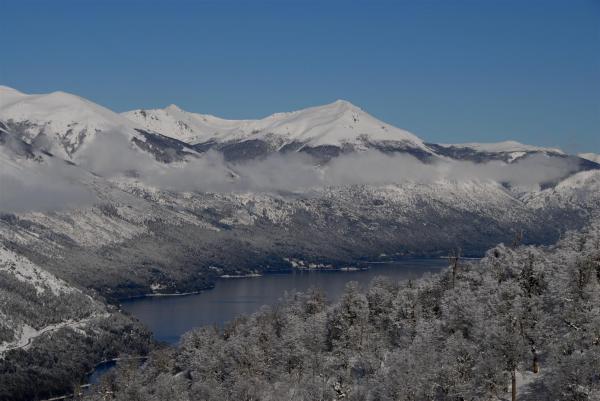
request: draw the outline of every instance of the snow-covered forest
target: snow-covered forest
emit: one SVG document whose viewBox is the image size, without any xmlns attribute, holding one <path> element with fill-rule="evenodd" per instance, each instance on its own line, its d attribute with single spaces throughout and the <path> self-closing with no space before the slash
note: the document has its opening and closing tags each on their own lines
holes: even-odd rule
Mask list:
<svg viewBox="0 0 600 401">
<path fill-rule="evenodd" d="M 88 400 L 152 401 L 157 400 L 467 400 L 600 400 L 600 223 L 579 232 L 571 232 L 553 247 L 534 247 L 515 244 L 495 246 L 481 261 L 450 260 L 450 266 L 443 273 L 408 282 L 392 282 L 384 278 L 376 279 L 365 289 L 351 282 L 340 301 L 331 305 L 318 289 L 305 293 L 290 294 L 276 307 L 265 307 L 253 316 L 240 317 L 223 328 L 206 327 L 187 333 L 180 347 L 156 350 L 145 364 L 124 364 L 103 379 L 102 383 L 87 396 Z"/>
</svg>

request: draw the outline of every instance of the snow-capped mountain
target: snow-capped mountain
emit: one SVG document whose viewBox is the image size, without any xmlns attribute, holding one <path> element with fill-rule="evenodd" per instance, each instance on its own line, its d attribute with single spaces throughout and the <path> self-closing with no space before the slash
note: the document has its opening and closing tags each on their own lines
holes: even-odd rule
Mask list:
<svg viewBox="0 0 600 401">
<path fill-rule="evenodd" d="M 441 144 L 426 143 L 414 134 L 382 122 L 351 103 L 341 100 L 326 105 L 285 113 L 277 113 L 259 120 L 227 120 L 213 116 L 186 112 L 173 105 L 164 109 L 138 110 L 119 114 L 78 96 L 60 92 L 36 95 L 28 95 L 11 88 L 0 86 L 0 143 L 18 144 L 18 152 L 31 154 L 34 150 L 48 153 L 76 163 L 89 144 L 109 134 L 124 139 L 123 143 L 131 142 L 136 149 L 150 154 L 159 162 L 184 161 L 211 149 L 220 152 L 226 160 L 235 162 L 264 157 L 273 153 L 301 152 L 323 164 L 341 155 L 368 150 L 374 150 L 388 154 L 409 154 L 426 163 L 442 160 L 464 160 L 479 163 L 495 160 L 512 163 L 536 154 L 542 154 L 555 159 L 569 159 L 582 170 L 600 167 L 595 161 L 564 154 L 558 149 L 536 147 L 511 141 L 494 144 Z"/>
<path fill-rule="evenodd" d="M 35 143 L 62 157 L 71 159 L 73 155 L 96 137 L 100 132 L 113 132 L 125 135 L 130 139 L 137 136 L 131 121 L 108 109 L 81 97 L 63 92 L 54 92 L 47 94 L 40 94 L 28 95 L 11 88 L 0 86 L 0 119 L 8 129 L 21 135 L 21 139 L 31 144 Z"/>
<path fill-rule="evenodd" d="M 363 149 L 372 144 L 393 144 L 397 147 L 416 150 L 425 154 L 432 153 L 418 136 L 380 121 L 353 104 L 343 100 L 338 100 L 327 105 L 309 108 L 293 112 L 277 113 L 258 120 L 227 120 L 212 116 L 186 112 L 173 105 L 164 109 L 146 110 L 136 110 L 124 113 L 124 116 L 152 131 L 195 145 L 214 143 L 219 144 L 247 141 L 262 141 L 270 144 L 277 150 L 298 150 L 331 146 L 341 148 Z"/>
<path fill-rule="evenodd" d="M 444 160 L 459 160 L 481 163 L 492 161 L 512 163 L 540 154 L 563 163 L 565 158 L 582 170 L 600 167 L 593 161 L 565 154 L 562 150 L 528 145 L 513 141 L 494 143 L 439 144 L 427 143 L 412 133 L 392 126 L 373 117 L 360 108 L 346 101 L 339 100 L 329 104 L 286 113 L 277 113 L 262 119 L 254 120 L 228 120 L 213 116 L 187 112 L 174 105 L 162 109 L 134 110 L 122 114 L 147 132 L 154 132 L 190 145 L 199 153 L 212 149 L 221 152 L 228 161 L 237 161 L 258 158 L 277 152 L 281 153 L 300 152 L 311 156 L 320 162 L 327 162 L 341 155 L 368 150 L 375 150 L 388 154 L 409 154 L 426 163 Z"/>
</svg>

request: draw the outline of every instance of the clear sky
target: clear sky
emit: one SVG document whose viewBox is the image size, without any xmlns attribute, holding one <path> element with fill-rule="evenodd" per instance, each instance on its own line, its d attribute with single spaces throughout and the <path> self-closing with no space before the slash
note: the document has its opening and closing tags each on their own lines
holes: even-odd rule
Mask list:
<svg viewBox="0 0 600 401">
<path fill-rule="evenodd" d="M 173 102 L 186 110 L 234 118 L 253 118 L 329 102 L 339 98 L 347 99 L 385 121 L 410 131 L 430 142 L 495 141 L 513 139 L 527 143 L 560 147 L 570 152 L 589 151 L 600 152 L 600 0 L 504 0 L 372 1 L 215 0 L 211 1 L 43 0 L 2 0 L 0 31 L 0 83 L 30 93 L 61 90 L 78 94 L 118 111 L 139 108 L 163 107 Z"/>
</svg>

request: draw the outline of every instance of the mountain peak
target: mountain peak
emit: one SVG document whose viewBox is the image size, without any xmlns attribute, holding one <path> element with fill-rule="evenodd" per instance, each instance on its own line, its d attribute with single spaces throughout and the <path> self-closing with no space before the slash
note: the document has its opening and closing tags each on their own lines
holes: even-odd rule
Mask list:
<svg viewBox="0 0 600 401">
<path fill-rule="evenodd" d="M 164 109 L 165 111 L 178 112 L 182 112 L 185 111 L 180 108 L 180 107 L 175 104 L 170 104 Z"/>
<path fill-rule="evenodd" d="M 344 99 L 338 99 L 333 102 L 333 104 L 334 104 L 347 107 L 357 107 L 349 101 L 348 101 Z"/>
<path fill-rule="evenodd" d="M 11 87 L 3 85 L 0 85 L 0 95 L 9 94 L 20 95 L 24 95 L 23 93 Z"/>
<path fill-rule="evenodd" d="M 362 111 L 362 109 L 349 101 L 342 99 L 338 99 L 333 102 L 323 106 L 321 106 L 327 108 L 329 107 L 338 109 L 343 110 L 358 111 Z"/>
<path fill-rule="evenodd" d="M 70 158 L 86 143 L 90 142 L 97 133 L 110 130 L 121 132 L 128 136 L 136 135 L 132 128 L 131 121 L 108 109 L 79 96 L 61 91 L 56 91 L 45 94 L 24 94 L 7 87 L 0 87 L 0 120 L 11 120 L 22 123 L 25 128 L 22 133 L 28 141 L 32 141 L 38 133 L 43 132 L 48 136 L 53 145 L 52 150 L 56 155 L 66 158 Z"/>
</svg>

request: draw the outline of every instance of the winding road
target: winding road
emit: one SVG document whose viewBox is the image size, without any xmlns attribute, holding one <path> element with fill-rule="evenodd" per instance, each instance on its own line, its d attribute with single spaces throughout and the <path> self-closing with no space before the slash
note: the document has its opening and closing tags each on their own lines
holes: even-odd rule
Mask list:
<svg viewBox="0 0 600 401">
<path fill-rule="evenodd" d="M 105 313 L 103 314 L 97 314 L 81 320 L 75 321 L 71 320 L 47 326 L 39 330 L 36 330 L 29 326 L 24 326 L 21 336 L 18 340 L 12 342 L 0 344 L 0 358 L 9 351 L 17 349 L 27 349 L 35 339 L 42 335 L 56 331 L 63 328 L 76 328 L 84 326 L 94 319 L 108 317 L 110 313 Z"/>
</svg>

